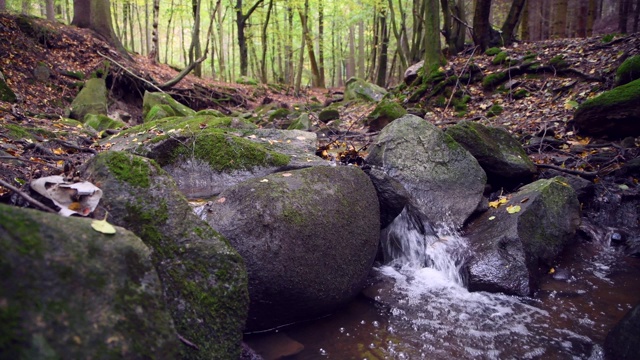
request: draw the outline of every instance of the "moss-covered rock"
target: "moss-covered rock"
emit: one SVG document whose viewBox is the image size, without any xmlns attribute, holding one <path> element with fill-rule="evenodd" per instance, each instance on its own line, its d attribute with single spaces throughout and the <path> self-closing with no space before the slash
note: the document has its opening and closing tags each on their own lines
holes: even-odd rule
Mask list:
<svg viewBox="0 0 640 360">
<path fill-rule="evenodd" d="M 318 117 L 318 118 L 321 122 L 326 123 L 332 120 L 336 120 L 340 118 L 340 114 L 338 110 L 335 108 L 329 107 L 319 112 Z"/>
<path fill-rule="evenodd" d="M 173 109 L 170 105 L 164 104 L 157 104 L 152 106 L 145 116 L 143 120 L 144 124 L 152 121 L 161 119 L 169 117 L 180 116 Z"/>
<path fill-rule="evenodd" d="M 84 119 L 84 127 L 90 127 L 96 131 L 101 131 L 109 129 L 114 129 L 123 128 L 127 125 L 124 122 L 117 120 L 112 119 L 105 115 L 87 114 Z"/>
<path fill-rule="evenodd" d="M 565 59 L 564 55 L 558 55 L 549 60 L 549 64 L 554 68 L 558 70 L 561 69 L 565 69 L 569 67 L 569 63 Z"/>
<path fill-rule="evenodd" d="M 636 136 L 640 135 L 640 78 L 624 85 L 619 86 L 596 97 L 588 100 L 580 105 L 574 115 L 575 124 L 581 133 L 596 136 L 624 137 L 629 136 Z"/>
<path fill-rule="evenodd" d="M 203 116 L 222 117 L 227 117 L 223 113 L 217 110 L 213 109 L 207 109 L 196 112 L 195 116 Z"/>
<path fill-rule="evenodd" d="M 500 72 L 496 73 L 490 74 L 483 78 L 482 83 L 483 88 L 488 89 L 492 89 L 496 87 L 507 80 L 508 78 L 508 74 L 504 72 Z"/>
<path fill-rule="evenodd" d="M 487 117 L 494 117 L 499 115 L 502 114 L 503 110 L 503 107 L 497 104 L 493 104 L 488 110 L 486 114 Z"/>
<path fill-rule="evenodd" d="M 370 114 L 366 117 L 366 125 L 368 125 L 370 131 L 379 131 L 393 121 L 407 114 L 407 112 L 401 105 L 394 101 L 388 100 L 382 100 Z"/>
<path fill-rule="evenodd" d="M 285 108 L 277 108 L 269 113 L 269 117 L 268 118 L 270 122 L 275 120 L 278 119 L 284 119 L 288 117 L 288 116 L 291 112 L 289 109 Z"/>
<path fill-rule="evenodd" d="M 509 57 L 507 53 L 503 51 L 502 51 L 495 55 L 495 56 L 492 61 L 492 64 L 495 65 L 503 64 L 509 60 Z"/>
<path fill-rule="evenodd" d="M 489 56 L 493 56 L 497 55 L 503 51 L 498 47 L 490 47 L 492 48 L 488 48 L 485 52 L 485 55 Z"/>
<path fill-rule="evenodd" d="M 616 71 L 615 86 L 623 85 L 640 78 L 640 55 L 636 55 L 628 58 L 620 65 Z"/>
<path fill-rule="evenodd" d="M 107 90 L 105 80 L 101 78 L 93 78 L 86 81 L 82 89 L 72 103 L 68 111 L 68 117 L 80 121 L 84 121 L 86 114 L 107 115 Z"/>
<path fill-rule="evenodd" d="M 185 116 L 194 115 L 195 111 L 180 103 L 171 97 L 169 94 L 156 92 L 151 92 L 145 91 L 143 99 L 143 118 L 145 118 L 154 105 L 162 105 L 162 104 L 170 106 L 176 116 Z"/>
<path fill-rule="evenodd" d="M 489 182 L 498 186 L 511 186 L 530 181 L 533 177 L 537 169 L 517 140 L 511 136 L 507 130 L 497 127 L 487 127 L 476 122 L 468 121 L 460 121 L 455 125 L 448 128 L 445 132 L 471 153 L 478 161 L 487 174 Z"/>
<path fill-rule="evenodd" d="M 8 85 L 2 73 L 0 73 L 0 101 L 3 101 L 12 103 L 16 102 L 17 98 L 15 94 L 12 90 Z"/>
<path fill-rule="evenodd" d="M 150 257 L 150 249 L 131 232 L 119 226 L 115 235 L 106 235 L 93 230 L 89 219 L 59 216 L 0 204 L 0 359 L 176 359 L 177 337 L 171 317 L 165 305 L 161 284 Z"/>
<path fill-rule="evenodd" d="M 246 85 L 256 86 L 259 84 L 258 81 L 252 78 L 245 76 L 241 76 L 236 79 L 236 83 Z"/>
<path fill-rule="evenodd" d="M 247 330 L 263 330 L 323 315 L 346 303 L 359 293 L 370 270 L 378 247 L 379 227 L 378 201 L 375 190 L 367 175 L 358 168 L 342 166 L 332 167 L 325 166 L 273 174 L 239 183 L 220 194 L 219 200 L 209 202 L 203 211 L 209 224 L 223 234 L 245 259 L 249 274 L 249 290 L 251 301 Z"/>
<path fill-rule="evenodd" d="M 288 128 L 288 130 L 298 130 L 309 131 L 312 127 L 312 123 L 310 119 L 309 114 L 305 113 L 302 113 Z"/>
<path fill-rule="evenodd" d="M 548 272 L 554 260 L 573 239 L 580 222 L 580 205 L 573 189 L 561 178 L 553 178 L 534 182 L 525 186 L 511 196 L 508 202 L 496 208 L 491 208 L 466 227 L 465 233 L 469 241 L 471 258 L 468 262 L 469 272 L 469 291 L 479 291 L 500 292 L 522 296 L 530 296 L 537 288 L 538 279 Z"/>
<path fill-rule="evenodd" d="M 170 176 L 151 160 L 126 153 L 110 151 L 97 155 L 88 162 L 82 171 L 82 176 L 100 186 L 104 193 L 101 204 L 109 213 L 111 223 L 126 227 L 138 235 L 152 250 L 152 259 L 162 283 L 166 302 L 174 321 L 177 332 L 197 346 L 198 350 L 184 344 L 180 348 L 180 359 L 235 359 L 239 357 L 242 334 L 248 306 L 247 275 L 243 260 L 221 235 L 196 216 Z"/>
<path fill-rule="evenodd" d="M 361 100 L 372 102 L 378 102 L 388 93 L 385 89 L 375 84 L 369 83 L 362 79 L 353 77 L 347 80 L 346 85 L 344 96 L 344 101 Z"/>
</svg>

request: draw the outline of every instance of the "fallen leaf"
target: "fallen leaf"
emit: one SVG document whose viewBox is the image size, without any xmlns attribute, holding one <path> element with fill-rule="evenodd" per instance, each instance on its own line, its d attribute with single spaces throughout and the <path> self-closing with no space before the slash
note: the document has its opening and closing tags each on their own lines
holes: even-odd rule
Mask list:
<svg viewBox="0 0 640 360">
<path fill-rule="evenodd" d="M 93 220 L 91 224 L 91 227 L 96 231 L 105 234 L 113 234 L 117 233 L 115 227 L 106 221 L 106 215 L 104 220 Z"/>
<path fill-rule="evenodd" d="M 260 180 L 261 183 L 265 183 L 269 181 L 268 179 L 264 179 Z"/>
<path fill-rule="evenodd" d="M 511 205 L 506 208 L 506 209 L 508 213 L 513 214 L 519 212 L 521 209 L 522 208 L 518 205 Z"/>
<path fill-rule="evenodd" d="M 281 175 L 284 177 L 289 177 L 293 175 L 290 173 L 285 173 Z"/>
<path fill-rule="evenodd" d="M 227 200 L 226 199 L 225 197 L 221 197 L 221 198 L 215 201 L 218 203 L 223 203 Z"/>
<path fill-rule="evenodd" d="M 495 219 L 497 217 L 493 216 L 491 216 L 487 219 L 489 220 L 490 220 L 490 221 Z"/>
</svg>

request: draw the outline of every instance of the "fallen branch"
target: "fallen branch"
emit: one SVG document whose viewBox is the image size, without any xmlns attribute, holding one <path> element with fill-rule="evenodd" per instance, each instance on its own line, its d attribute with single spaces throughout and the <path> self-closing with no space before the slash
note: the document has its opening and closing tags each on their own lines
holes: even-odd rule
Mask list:
<svg viewBox="0 0 640 360">
<path fill-rule="evenodd" d="M 99 51 L 97 53 L 104 58 L 110 61 L 131 75 L 136 78 L 148 84 L 157 90 L 161 92 L 165 92 L 163 90 L 153 83 L 137 75 L 123 65 L 122 65 L 113 59 L 103 54 Z"/>
<path fill-rule="evenodd" d="M 181 341 L 186 345 L 195 349 L 195 350 L 199 350 L 198 346 L 193 343 L 185 338 L 179 334 L 177 334 L 178 337 L 180 341 Z"/>
<path fill-rule="evenodd" d="M 17 188 L 13 186 L 1 179 L 0 180 L 0 185 L 7 188 L 11 190 L 20 196 L 33 205 L 45 211 L 53 213 L 57 213 L 56 211 L 52 209 L 38 201 L 34 199 L 25 193 L 21 191 Z"/>
<path fill-rule="evenodd" d="M 204 55 L 192 63 L 184 69 L 177 75 L 174 78 L 159 86 L 160 89 L 165 90 L 169 89 L 175 85 L 179 82 L 198 65 L 206 59 L 207 55 L 206 50 Z"/>
<path fill-rule="evenodd" d="M 577 170 L 575 170 L 563 168 L 559 166 L 548 164 L 536 164 L 537 167 L 542 168 L 547 168 L 567 173 L 569 174 L 581 176 L 587 178 L 592 179 L 598 176 L 600 174 L 597 172 L 589 172 Z"/>
</svg>

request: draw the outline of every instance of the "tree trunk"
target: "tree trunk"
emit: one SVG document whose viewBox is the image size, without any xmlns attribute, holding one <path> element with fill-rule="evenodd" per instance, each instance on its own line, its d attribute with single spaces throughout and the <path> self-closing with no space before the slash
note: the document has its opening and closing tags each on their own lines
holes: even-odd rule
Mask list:
<svg viewBox="0 0 640 360">
<path fill-rule="evenodd" d="M 531 0 L 525 0 L 525 2 L 522 13 L 521 20 L 519 27 L 520 31 L 520 39 L 524 41 L 526 41 L 530 40 L 529 18 L 531 13 L 530 12 L 530 6 Z"/>
<path fill-rule="evenodd" d="M 576 36 L 582 38 L 587 37 L 587 26 L 588 6 L 589 4 L 581 1 L 577 4 L 578 8 L 577 14 L 578 16 L 576 30 Z"/>
<path fill-rule="evenodd" d="M 502 27 L 502 31 L 503 45 L 506 46 L 510 45 L 515 39 L 515 30 L 520 19 L 521 14 L 526 0 L 513 0 L 512 4 L 507 17 Z"/>
<path fill-rule="evenodd" d="M 323 0 L 318 0 L 318 39 L 317 43 L 318 49 L 318 59 L 319 81 L 320 87 L 326 87 L 325 75 L 324 52 L 324 17 Z"/>
<path fill-rule="evenodd" d="M 301 94 L 301 83 L 302 75 L 304 64 L 304 56 L 305 40 L 304 29 L 303 31 L 303 35 L 301 41 L 300 53 L 299 55 L 298 70 L 296 74 L 294 89 L 294 95 L 296 96 L 300 96 Z"/>
<path fill-rule="evenodd" d="M 386 20 L 386 12 L 384 9 L 378 13 L 379 19 L 378 23 L 380 31 L 380 51 L 378 63 L 378 67 L 376 80 L 376 84 L 382 87 L 386 87 L 386 83 L 388 60 L 388 52 L 389 32 Z"/>
<path fill-rule="evenodd" d="M 153 0 L 153 13 L 152 34 L 152 38 L 150 51 L 148 56 L 152 63 L 156 63 L 159 61 L 158 44 L 159 46 L 158 37 L 158 24 L 159 14 L 160 0 Z M 168 42 L 165 46 L 169 46 Z"/>
<path fill-rule="evenodd" d="M 426 3 L 425 12 L 423 13 L 424 19 L 425 34 L 424 39 L 424 72 L 426 76 L 428 76 L 439 69 L 445 62 L 441 49 L 440 38 L 439 9 L 439 0 L 424 0 Z"/>
<path fill-rule="evenodd" d="M 72 24 L 81 28 L 87 28 L 94 31 L 106 41 L 117 49 L 127 59 L 132 60 L 120 41 L 115 35 L 111 21 L 110 5 L 109 0 L 74 0 L 74 16 Z"/>
<path fill-rule="evenodd" d="M 219 53 L 218 60 L 219 68 L 219 72 L 220 80 L 226 79 L 226 68 L 224 40 L 224 34 L 223 19 L 222 12 L 221 3 L 222 2 L 218 1 L 217 6 L 217 14 L 216 12 L 217 20 L 218 39 L 219 43 L 218 45 Z"/>
<path fill-rule="evenodd" d="M 565 38 L 566 36 L 567 13 L 568 5 L 568 0 L 554 0 L 553 5 L 552 35 L 553 38 Z"/>
<path fill-rule="evenodd" d="M 304 7 L 304 13 L 299 12 L 299 14 L 303 29 L 303 34 L 307 48 L 313 77 L 312 81 L 313 87 L 324 87 L 324 84 L 320 84 L 320 79 L 319 70 L 317 62 L 315 55 L 313 44 L 308 23 L 309 1 L 305 0 Z"/>
<path fill-rule="evenodd" d="M 628 16 L 631 9 L 631 0 L 620 0 L 618 1 L 619 9 L 619 21 L 618 28 L 620 33 L 626 34 L 627 32 Z"/>
<path fill-rule="evenodd" d="M 266 59 L 267 49 L 267 30 L 270 19 L 271 13 L 273 6 L 273 0 L 269 0 L 269 3 L 267 11 L 266 18 L 263 25 L 262 34 L 262 50 L 260 66 L 260 74 L 261 82 L 265 84 L 267 83 Z"/>
<path fill-rule="evenodd" d="M 288 85 L 294 85 L 294 71 L 293 48 L 293 10 L 291 7 L 287 7 L 286 12 L 286 18 L 288 30 L 286 38 L 285 53 L 285 80 Z"/>
<path fill-rule="evenodd" d="M 172 34 L 175 27 L 175 23 L 173 27 L 172 28 L 172 23 L 174 11 L 170 11 L 169 13 L 169 17 L 168 21 L 166 38 L 165 43 L 165 56 L 164 63 L 169 63 L 168 52 L 171 47 L 172 50 L 172 46 L 170 46 L 170 42 L 171 34 Z M 174 4 L 174 0 L 171 0 L 171 4 L 169 8 L 173 9 Z"/>
<path fill-rule="evenodd" d="M 202 56 L 202 52 L 200 40 L 200 23 L 201 19 L 200 15 L 201 11 L 201 0 L 192 0 L 192 14 L 194 21 L 192 32 L 192 36 L 191 43 L 189 50 L 189 64 L 196 63 L 196 60 Z M 200 63 L 197 63 L 193 71 L 195 76 L 202 77 L 202 68 Z"/>
<path fill-rule="evenodd" d="M 248 66 L 248 52 L 245 31 L 248 19 L 257 8 L 264 0 L 257 0 L 255 4 L 248 10 L 246 14 L 243 13 L 243 4 L 242 0 L 237 0 L 235 9 L 236 13 L 236 20 L 237 34 L 238 44 L 240 59 L 240 70 L 241 76 L 247 76 Z"/>
<path fill-rule="evenodd" d="M 636 0 L 634 14 L 633 29 L 633 33 L 638 32 L 638 25 L 640 18 L 640 0 Z"/>
<path fill-rule="evenodd" d="M 6 0 L 0 0 L 0 11 L 6 11 Z"/>
<path fill-rule="evenodd" d="M 346 75 L 347 80 L 352 77 L 356 76 L 355 67 L 356 69 L 355 42 L 355 29 L 353 25 L 349 25 L 349 56 L 347 60 Z"/>
<path fill-rule="evenodd" d="M 22 0 L 21 5 L 21 13 L 25 15 L 29 15 L 31 8 L 31 0 Z"/>
<path fill-rule="evenodd" d="M 393 33 L 396 40 L 397 48 L 397 53 L 400 60 L 401 66 L 402 68 L 406 68 L 408 66 L 405 53 L 402 46 L 402 35 L 398 28 L 396 17 L 393 4 L 393 0 L 388 0 L 389 9 L 390 15 L 390 20 Z"/>
<path fill-rule="evenodd" d="M 357 69 L 358 77 L 364 79 L 365 77 L 365 69 L 366 71 L 365 62 L 366 55 L 365 44 L 364 25 L 364 21 L 360 20 L 358 23 L 358 57 L 357 62 L 358 60 Z"/>
<path fill-rule="evenodd" d="M 479 47 L 480 51 L 483 52 L 489 47 L 491 26 L 489 20 L 491 5 L 491 0 L 477 0 L 474 13 L 473 28 L 473 36 L 474 44 Z"/>
<path fill-rule="evenodd" d="M 56 15 L 55 11 L 54 0 L 46 0 L 46 14 L 47 20 L 54 21 L 56 20 Z"/>
</svg>

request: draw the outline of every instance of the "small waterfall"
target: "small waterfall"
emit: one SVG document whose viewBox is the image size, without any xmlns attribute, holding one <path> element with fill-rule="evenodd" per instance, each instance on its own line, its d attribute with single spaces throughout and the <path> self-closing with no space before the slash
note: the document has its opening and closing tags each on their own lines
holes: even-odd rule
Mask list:
<svg viewBox="0 0 640 360">
<path fill-rule="evenodd" d="M 425 216 L 414 206 L 405 207 L 399 216 L 386 228 L 382 231 L 381 236 L 385 261 L 389 265 L 404 272 L 415 271 L 425 267 L 437 270 L 443 274 L 445 278 L 460 286 L 464 286 L 463 266 L 467 247 L 466 240 L 458 235 L 454 229 L 443 227 L 436 230 Z"/>
</svg>

